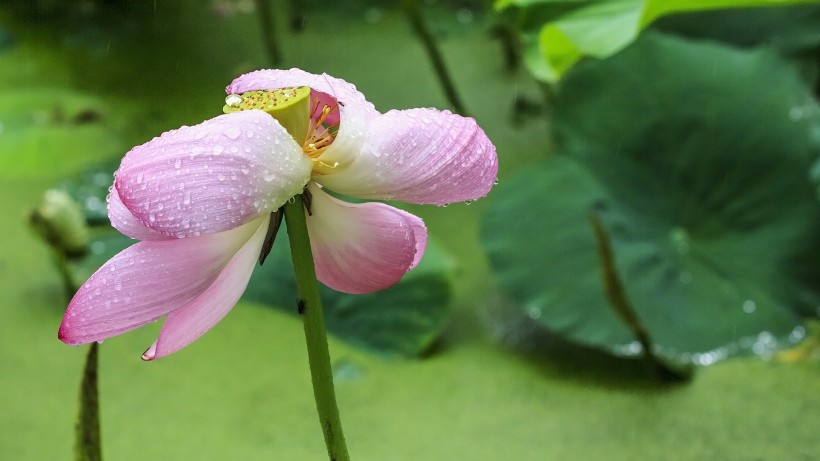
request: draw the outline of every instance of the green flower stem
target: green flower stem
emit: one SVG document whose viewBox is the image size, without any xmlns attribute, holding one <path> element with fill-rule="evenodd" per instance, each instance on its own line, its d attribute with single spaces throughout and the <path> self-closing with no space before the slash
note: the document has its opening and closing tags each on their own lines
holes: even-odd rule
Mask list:
<svg viewBox="0 0 820 461">
<path fill-rule="evenodd" d="M 80 389 L 80 406 L 75 435 L 75 461 L 102 461 L 99 413 L 98 390 L 98 345 L 95 341 L 89 346 Z"/>
<path fill-rule="evenodd" d="M 298 195 L 283 207 L 297 284 L 298 297 L 297 302 L 299 311 L 302 315 L 315 400 L 330 461 L 350 461 L 347 450 L 336 400 L 324 319 L 307 228 L 305 212 L 302 196 Z"/>
</svg>

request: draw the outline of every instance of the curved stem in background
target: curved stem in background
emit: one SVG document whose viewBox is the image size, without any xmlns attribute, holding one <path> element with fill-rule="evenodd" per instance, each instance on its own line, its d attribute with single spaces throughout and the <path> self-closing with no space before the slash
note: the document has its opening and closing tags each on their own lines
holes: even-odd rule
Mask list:
<svg viewBox="0 0 820 461">
<path fill-rule="evenodd" d="M 98 343 L 94 342 L 89 346 L 80 389 L 80 406 L 75 435 L 75 461 L 102 461 L 99 413 L 98 390 Z"/>
<path fill-rule="evenodd" d="M 615 258 L 610 238 L 598 213 L 593 209 L 588 214 L 598 248 L 599 258 L 605 293 L 610 305 L 618 316 L 633 334 L 641 345 L 644 357 L 658 378 L 663 381 L 678 382 L 690 380 L 692 374 L 692 367 L 682 366 L 676 366 L 668 363 L 656 353 L 654 343 L 647 328 L 643 324 L 632 306 L 624 287 L 615 263 Z"/>
<path fill-rule="evenodd" d="M 403 0 L 402 4 L 414 31 L 421 41 L 434 67 L 435 72 L 444 91 L 446 98 L 452 107 L 454 111 L 464 116 L 468 116 L 466 109 L 462 103 L 452 79 L 447 69 L 443 58 L 436 42 L 432 34 L 422 16 L 417 0 Z"/>
<path fill-rule="evenodd" d="M 98 373 L 98 343 L 94 342 L 89 345 L 82 374 L 79 395 L 79 408 L 75 428 L 74 461 L 102 461 L 99 408 Z M 54 252 L 54 258 L 62 279 L 67 302 L 71 301 L 79 285 L 75 280 L 69 265 L 70 258 L 65 249 L 52 245 Z"/>
<path fill-rule="evenodd" d="M 284 205 L 284 213 L 297 285 L 297 309 L 302 317 L 307 346 L 314 395 L 330 461 L 349 461 L 349 459 L 336 400 L 323 312 L 307 228 L 304 204 L 302 196 L 298 194 L 292 201 Z"/>
<path fill-rule="evenodd" d="M 260 27 L 263 37 L 263 41 L 272 67 L 280 67 L 282 62 L 282 55 L 276 39 L 276 23 L 270 7 L 269 0 L 255 0 L 256 9 L 260 22 Z"/>
</svg>

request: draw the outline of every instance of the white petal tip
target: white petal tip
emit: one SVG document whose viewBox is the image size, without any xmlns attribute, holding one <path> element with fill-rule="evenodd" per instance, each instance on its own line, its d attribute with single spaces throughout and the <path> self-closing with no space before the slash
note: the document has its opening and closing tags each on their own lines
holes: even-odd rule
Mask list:
<svg viewBox="0 0 820 461">
<path fill-rule="evenodd" d="M 155 341 L 142 355 L 141 358 L 144 361 L 151 361 L 155 359 L 156 357 L 156 347 L 157 345 Z"/>
</svg>

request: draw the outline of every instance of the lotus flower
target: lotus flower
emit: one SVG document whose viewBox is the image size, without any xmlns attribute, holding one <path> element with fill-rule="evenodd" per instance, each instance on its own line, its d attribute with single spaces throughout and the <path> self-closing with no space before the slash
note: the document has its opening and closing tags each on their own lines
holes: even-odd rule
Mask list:
<svg viewBox="0 0 820 461">
<path fill-rule="evenodd" d="M 190 344 L 221 320 L 240 298 L 266 241 L 272 214 L 291 198 L 307 189 L 312 197 L 307 224 L 318 279 L 333 289 L 350 293 L 368 293 L 391 286 L 420 261 L 428 237 L 422 219 L 381 202 L 349 203 L 328 195 L 323 189 L 359 199 L 396 200 L 420 204 L 441 204 L 478 199 L 488 193 L 497 175 L 497 159 L 494 147 L 473 119 L 434 109 L 394 110 L 381 115 L 352 84 L 336 78 L 293 69 L 256 71 L 237 78 L 227 89 L 226 113 L 195 126 L 170 131 L 128 152 L 122 161 L 108 198 L 109 220 L 118 231 L 140 241 L 107 261 L 78 291 L 67 308 L 58 337 L 70 345 L 104 340 L 167 316 L 156 341 L 143 355 L 145 361 L 165 356 Z M 299 141 L 275 118 L 263 110 L 272 97 L 299 90 L 310 92 L 310 112 L 305 114 L 306 139 Z"/>
</svg>

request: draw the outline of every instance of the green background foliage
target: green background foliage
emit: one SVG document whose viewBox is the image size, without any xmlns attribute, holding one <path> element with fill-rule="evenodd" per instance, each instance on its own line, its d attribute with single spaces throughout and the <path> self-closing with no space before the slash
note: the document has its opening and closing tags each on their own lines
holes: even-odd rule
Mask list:
<svg viewBox="0 0 820 461">
<path fill-rule="evenodd" d="M 628 92 L 601 108 L 595 101 L 610 82 L 595 76 L 597 63 L 579 64 L 576 90 L 569 77 L 554 106 L 543 105 L 540 88 L 524 70 L 505 71 L 498 42 L 487 33 L 496 18 L 473 5 L 424 8 L 466 106 L 498 147 L 501 167 L 499 189 L 476 204 L 405 208 L 422 216 L 443 252 L 425 263 L 449 289 L 416 291 L 418 298 L 449 299 L 445 311 L 414 301 L 413 306 L 437 315 L 419 331 L 435 332 L 398 343 L 401 350 L 425 353 L 421 359 L 392 359 L 340 334 L 330 339 L 342 415 L 352 455 L 359 460 L 408 459 L 540 460 L 547 459 L 811 459 L 819 450 L 815 420 L 820 407 L 818 362 L 812 358 L 816 337 L 768 362 L 756 356 L 737 357 L 697 371 L 694 381 L 674 387 L 655 382 L 640 361 L 618 357 L 568 341 L 543 328 L 502 288 L 506 275 L 491 268 L 480 238 L 482 216 L 509 200 L 523 174 L 532 178 L 531 189 L 542 192 L 544 178 L 565 176 L 566 186 L 533 201 L 554 209 L 557 196 L 584 208 L 591 191 L 578 185 L 604 183 L 583 157 L 613 156 L 608 140 L 598 138 L 623 126 L 613 121 L 611 130 L 596 129 L 630 99 Z M 95 2 L 89 10 L 58 2 L 13 2 L 0 8 L 0 162 L 7 166 L 0 174 L 0 232 L 5 243 L 0 252 L 0 407 L 0 458 L 20 460 L 65 459 L 70 456 L 80 371 L 85 349 L 65 346 L 55 336 L 66 301 L 49 249 L 26 227 L 25 218 L 45 191 L 77 173 L 86 179 L 82 191 L 72 187 L 91 214 L 99 244 L 91 250 L 99 263 L 117 242 L 107 242 L 101 196 L 111 179 L 84 167 L 101 162 L 107 168 L 129 148 L 174 127 L 195 124 L 220 112 L 226 83 L 241 72 L 269 66 L 260 40 L 259 21 L 243 1 Z M 281 290 L 274 309 L 248 296 L 216 327 L 184 351 L 154 363 L 141 363 L 138 355 L 155 339 L 159 324 L 105 341 L 100 350 L 103 451 L 108 459 L 320 459 L 324 453 L 311 393 L 302 327 L 286 291 Z M 385 2 L 357 2 L 344 9 L 304 2 L 302 33 L 290 29 L 290 2 L 274 2 L 285 65 L 335 75 L 355 83 L 379 109 L 447 106 L 431 67 L 400 10 Z M 776 79 L 781 90 L 765 99 L 773 104 L 788 95 L 805 94 L 790 67 L 771 51 L 738 52 L 711 45 L 720 55 L 709 63 L 723 76 L 738 63 Z M 580 257 L 559 268 L 575 285 L 599 277 L 593 262 Z M 734 100 L 728 109 L 713 101 L 713 114 L 756 120 L 748 102 Z M 378 348 L 394 339 L 385 318 L 367 315 L 370 330 L 388 327 L 374 337 Z M 632 107 L 635 142 L 624 144 L 623 156 L 639 145 L 644 113 Z M 556 223 L 571 219 L 576 208 L 556 209 Z M 376 313 L 382 303 L 358 297 L 353 300 Z M 812 67 L 801 60 L 799 75 L 811 82 Z M 786 219 L 771 226 L 799 231 L 802 227 Z M 685 25 L 665 23 L 661 26 L 686 36 Z M 786 131 L 784 145 L 794 146 L 802 139 Z M 780 258 L 780 247 L 764 246 L 765 254 Z M 797 310 L 771 308 L 791 319 Z M 542 252 L 528 241 L 519 241 L 520 247 Z M 584 77 L 594 80 L 594 88 L 582 89 Z M 408 280 L 428 280 L 422 269 Z M 575 93 L 572 107 L 559 102 Z M 552 138 L 548 126 L 567 136 Z M 334 300 L 345 310 L 352 301 Z M 781 210 L 787 218 L 794 201 Z M 807 170 L 793 184 L 803 183 Z"/>
<path fill-rule="evenodd" d="M 820 113 L 809 88 L 789 64 L 767 50 L 748 51 L 650 34 L 610 60 L 585 62 L 567 76 L 555 102 L 554 128 L 559 156 L 515 176 L 498 190 L 485 229 L 487 247 L 502 286 L 539 323 L 574 340 L 619 351 L 628 350 L 634 338 L 608 305 L 598 268 L 599 260 L 587 213 L 598 212 L 612 239 L 618 267 L 635 310 L 663 352 L 687 360 L 712 360 L 704 352 L 722 356 L 745 349 L 765 348 L 788 337 L 801 323 L 801 314 L 810 314 L 819 300 L 802 282 L 816 272 L 815 264 L 801 262 L 801 258 L 819 253 L 817 204 L 806 172 L 820 153 L 820 140 L 812 135 L 820 126 Z"/>
</svg>

